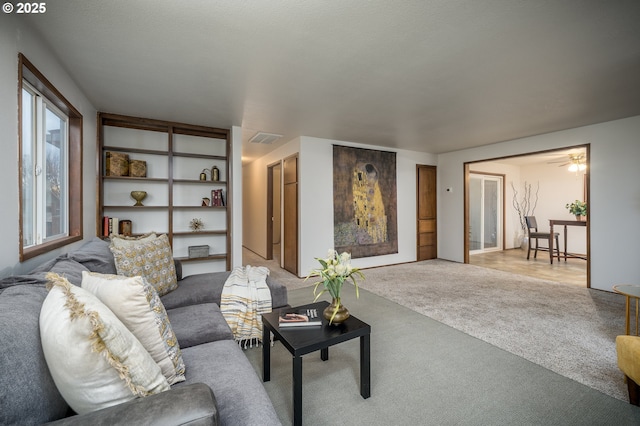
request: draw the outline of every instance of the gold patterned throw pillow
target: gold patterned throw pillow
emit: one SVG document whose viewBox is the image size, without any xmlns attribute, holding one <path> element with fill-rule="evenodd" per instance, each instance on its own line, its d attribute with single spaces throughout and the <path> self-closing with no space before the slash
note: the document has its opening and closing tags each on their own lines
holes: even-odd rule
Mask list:
<svg viewBox="0 0 640 426">
<path fill-rule="evenodd" d="M 65 400 L 74 411 L 81 414 L 120 404 L 134 399 L 168 390 L 169 386 L 159 367 L 139 341 L 99 299 L 88 291 L 69 283 L 65 278 L 50 272 L 47 276 L 49 292 L 42 305 L 39 324 L 42 346 L 46 361 L 56 386 Z"/>
<path fill-rule="evenodd" d="M 129 277 L 138 276 L 144 277 L 148 283 L 154 286 L 160 297 L 176 289 L 178 287 L 175 266 L 170 245 L 167 235 L 163 234 L 154 239 L 139 240 L 132 244 L 127 244 L 123 247 L 120 247 L 112 241 L 110 249 L 113 254 L 118 275 Z"/>
<path fill-rule="evenodd" d="M 111 234 L 109 238 L 112 246 L 119 248 L 123 248 L 135 246 L 139 243 L 144 242 L 148 242 L 156 239 L 157 235 L 154 231 L 146 234 L 138 236 L 126 236 L 118 234 Z"/>
<path fill-rule="evenodd" d="M 123 323 L 138 339 L 160 367 L 169 384 L 171 385 L 185 380 L 185 366 L 177 339 L 174 333 L 165 309 L 156 290 L 140 276 L 132 277 L 126 277 L 88 272 L 82 272 L 82 288 L 86 289 L 99 298 Z"/>
</svg>

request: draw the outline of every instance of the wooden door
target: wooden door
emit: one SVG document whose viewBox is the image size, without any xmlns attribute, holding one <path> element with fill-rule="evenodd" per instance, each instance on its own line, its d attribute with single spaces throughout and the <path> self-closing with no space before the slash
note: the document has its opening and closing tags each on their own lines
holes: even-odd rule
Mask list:
<svg viewBox="0 0 640 426">
<path fill-rule="evenodd" d="M 437 224 L 436 220 L 437 212 L 436 183 L 436 166 L 417 165 L 417 261 L 424 260 L 437 258 Z"/>
<path fill-rule="evenodd" d="M 282 176 L 283 180 L 283 259 L 284 269 L 298 276 L 298 174 L 298 156 L 295 155 L 284 159 Z"/>
<path fill-rule="evenodd" d="M 280 161 L 267 166 L 267 231 L 266 238 L 267 242 L 266 251 L 266 260 L 271 260 L 276 258 L 280 264 L 281 257 L 280 253 L 281 237 L 281 205 L 282 185 L 281 174 L 282 166 Z"/>
</svg>

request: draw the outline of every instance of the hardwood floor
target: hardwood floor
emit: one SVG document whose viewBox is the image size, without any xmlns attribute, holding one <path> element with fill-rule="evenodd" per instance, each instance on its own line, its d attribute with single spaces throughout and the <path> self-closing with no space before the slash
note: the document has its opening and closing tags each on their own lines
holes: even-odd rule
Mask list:
<svg viewBox="0 0 640 426">
<path fill-rule="evenodd" d="M 537 260 L 533 258 L 533 251 L 529 260 L 526 259 L 527 251 L 520 249 L 508 249 L 510 250 L 497 251 L 471 255 L 469 257 L 469 263 L 473 265 L 515 273 L 553 281 L 561 282 L 578 286 L 586 287 L 587 283 L 587 261 L 579 259 L 571 259 L 558 261 L 554 259 L 554 263 L 550 265 L 548 252 L 538 252 Z"/>
</svg>

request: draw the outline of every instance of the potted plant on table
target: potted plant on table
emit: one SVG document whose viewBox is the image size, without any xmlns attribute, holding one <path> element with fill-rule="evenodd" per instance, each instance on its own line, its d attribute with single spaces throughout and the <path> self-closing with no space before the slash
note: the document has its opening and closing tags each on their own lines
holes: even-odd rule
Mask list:
<svg viewBox="0 0 640 426">
<path fill-rule="evenodd" d="M 326 258 L 315 258 L 320 263 L 321 268 L 313 269 L 309 274 L 306 279 L 313 277 L 320 277 L 319 281 L 315 283 L 314 289 L 315 301 L 323 294 L 328 291 L 332 298 L 332 303 L 324 310 L 323 315 L 329 322 L 329 324 L 339 324 L 346 320 L 350 315 L 348 311 L 341 303 L 341 292 L 344 282 L 350 279 L 355 287 L 356 293 L 356 297 L 359 297 L 359 291 L 355 276 L 364 279 L 364 276 L 360 270 L 351 266 L 351 255 L 346 252 L 339 254 L 333 249 L 329 249 Z M 317 290 L 322 283 L 323 289 L 320 291 Z"/>
<path fill-rule="evenodd" d="M 586 202 L 576 200 L 572 203 L 569 203 L 565 206 L 571 214 L 575 215 L 576 220 L 585 220 L 583 219 L 587 214 L 587 206 Z"/>
</svg>

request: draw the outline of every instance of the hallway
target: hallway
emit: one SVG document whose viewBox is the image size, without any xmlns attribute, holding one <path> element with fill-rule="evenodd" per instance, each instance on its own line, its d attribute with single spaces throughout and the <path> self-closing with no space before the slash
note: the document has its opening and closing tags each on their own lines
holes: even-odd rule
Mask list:
<svg viewBox="0 0 640 426">
<path fill-rule="evenodd" d="M 243 246 L 243 265 L 262 266 L 269 268 L 270 272 L 270 277 L 278 281 L 284 285 L 290 290 L 305 287 L 312 285 L 311 281 L 305 281 L 304 278 L 300 278 L 280 267 L 279 263 L 276 259 L 274 249 L 274 259 L 268 260 L 250 250 Z"/>
</svg>

